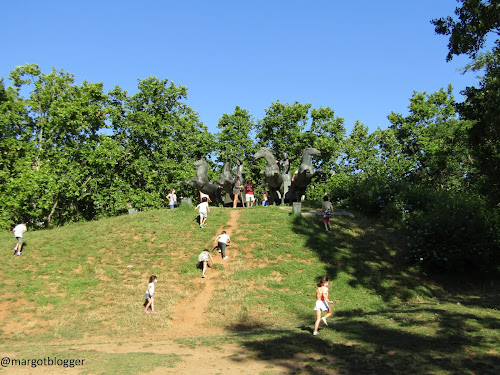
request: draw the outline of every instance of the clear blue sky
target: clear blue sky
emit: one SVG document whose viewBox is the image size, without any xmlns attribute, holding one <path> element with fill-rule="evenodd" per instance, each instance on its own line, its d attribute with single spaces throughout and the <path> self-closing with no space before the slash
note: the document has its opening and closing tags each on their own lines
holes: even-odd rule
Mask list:
<svg viewBox="0 0 500 375">
<path fill-rule="evenodd" d="M 458 91 L 477 81 L 473 73 L 463 76 L 456 70 L 466 64 L 466 59 L 458 58 L 449 63 L 445 61 L 448 39 L 435 34 L 430 19 L 451 15 L 458 4 L 455 0 L 365 0 L 351 1 L 329 0 L 307 1 L 284 0 L 222 1 L 213 0 L 155 1 L 106 0 L 66 1 L 2 0 L 0 16 L 3 34 L 0 56 L 0 76 L 7 80 L 9 73 L 17 66 L 29 63 L 38 64 L 46 74 L 53 68 L 74 74 L 77 81 L 103 82 L 107 91 L 117 85 L 131 93 L 136 92 L 137 81 L 152 75 L 188 87 L 187 104 L 199 113 L 200 119 L 212 132 L 216 132 L 219 118 L 225 113 L 232 113 L 236 105 L 246 109 L 258 120 L 264 116 L 264 110 L 277 100 L 283 103 L 311 103 L 313 107 L 330 106 L 338 117 L 343 117 L 349 132 L 357 119 L 373 131 L 378 127 L 387 128 L 389 123 L 386 117 L 392 111 L 405 114 L 413 91 L 433 92 L 452 83 L 457 100 L 461 98 Z"/>
</svg>

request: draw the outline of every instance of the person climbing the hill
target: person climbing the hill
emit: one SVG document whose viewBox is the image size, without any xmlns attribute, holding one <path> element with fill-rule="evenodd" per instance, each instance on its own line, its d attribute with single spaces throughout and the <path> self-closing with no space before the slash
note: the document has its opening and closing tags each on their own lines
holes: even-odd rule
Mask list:
<svg viewBox="0 0 500 375">
<path fill-rule="evenodd" d="M 213 261 L 212 257 L 207 248 L 206 248 L 199 254 L 198 259 L 198 263 L 197 267 L 202 269 L 202 278 L 206 278 L 206 273 L 207 267 L 211 267 L 213 263 Z"/>
<path fill-rule="evenodd" d="M 226 247 L 231 241 L 229 235 L 227 235 L 226 231 L 222 231 L 220 235 L 218 236 L 216 241 L 217 243 L 218 252 L 221 253 L 222 258 L 223 260 L 228 258 L 225 251 Z"/>
<path fill-rule="evenodd" d="M 152 275 L 151 277 L 150 275 L 148 287 L 146 291 L 146 295 L 147 303 L 144 312 L 147 314 L 151 313 L 156 314 L 157 314 L 157 312 L 154 308 L 154 302 L 155 284 L 158 280 L 156 275 Z M 148 310 L 151 306 L 151 312 Z"/>
<path fill-rule="evenodd" d="M 13 228 L 13 234 L 17 241 L 17 242 L 13 250 L 14 250 L 14 254 L 18 256 L 21 256 L 22 252 L 23 239 L 23 235 L 27 230 L 26 223 L 22 223 L 17 225 Z"/>
<path fill-rule="evenodd" d="M 321 211 L 323 212 L 323 221 L 325 228 L 325 230 L 327 233 L 330 228 L 331 230 L 330 218 L 334 216 L 333 215 L 334 209 L 332 204 L 329 200 L 327 196 L 324 196 L 323 199 L 322 207 Z"/>
<path fill-rule="evenodd" d="M 209 195 L 200 191 L 199 194 L 200 198 L 200 202 L 204 201 L 203 200 L 203 198 L 206 198 L 208 203 L 212 203 L 212 200 L 211 200 Z"/>
<path fill-rule="evenodd" d="M 207 220 L 208 212 L 210 212 L 210 210 L 208 200 L 206 197 L 203 197 L 201 203 L 197 205 L 195 209 L 197 209 L 199 213 L 200 219 L 200 228 L 203 228 L 205 225 Z"/>
<path fill-rule="evenodd" d="M 316 312 L 316 319 L 314 328 L 313 335 L 318 335 L 318 331 L 320 322 L 323 321 L 324 324 L 328 326 L 327 319 L 333 314 L 329 305 L 334 303 L 329 300 L 329 281 L 328 277 L 324 276 L 317 285 L 318 285 L 316 292 L 316 304 L 314 309 Z M 326 311 L 328 313 L 323 317 L 321 317 L 322 311 Z"/>
</svg>

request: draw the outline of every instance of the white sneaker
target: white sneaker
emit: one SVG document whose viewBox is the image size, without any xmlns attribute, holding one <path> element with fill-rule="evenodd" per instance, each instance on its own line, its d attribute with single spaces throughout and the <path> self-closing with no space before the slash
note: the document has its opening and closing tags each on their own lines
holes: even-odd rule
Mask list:
<svg viewBox="0 0 500 375">
<path fill-rule="evenodd" d="M 318 331 L 314 331 L 313 334 L 315 336 L 319 335 L 318 334 Z"/>
<path fill-rule="evenodd" d="M 325 317 L 321 318 L 321 319 L 327 327 L 328 325 L 328 324 Z"/>
<path fill-rule="evenodd" d="M 228 259 L 228 256 L 224 256 L 226 257 L 223 257 L 223 259 Z"/>
</svg>

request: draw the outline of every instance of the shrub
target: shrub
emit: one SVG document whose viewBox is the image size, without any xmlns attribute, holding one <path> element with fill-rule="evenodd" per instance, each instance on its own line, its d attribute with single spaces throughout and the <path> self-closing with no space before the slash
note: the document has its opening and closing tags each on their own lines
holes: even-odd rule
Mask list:
<svg viewBox="0 0 500 375">
<path fill-rule="evenodd" d="M 475 273 L 490 273 L 498 271 L 499 249 L 499 225 L 498 214 L 489 210 L 483 199 L 478 195 L 473 195 L 462 192 L 454 193 L 440 191 L 422 198 L 422 206 L 408 213 L 406 220 L 409 233 L 409 259 L 419 263 L 424 269 L 442 272 Z"/>
</svg>

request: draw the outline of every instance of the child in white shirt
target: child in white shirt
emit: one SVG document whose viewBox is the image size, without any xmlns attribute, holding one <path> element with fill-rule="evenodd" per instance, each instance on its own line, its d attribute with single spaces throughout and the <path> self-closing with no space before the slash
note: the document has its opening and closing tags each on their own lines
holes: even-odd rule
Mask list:
<svg viewBox="0 0 500 375">
<path fill-rule="evenodd" d="M 200 228 L 204 228 L 202 227 L 206 224 L 208 213 L 210 211 L 208 203 L 208 199 L 206 197 L 202 197 L 202 202 L 194 208 L 198 210 L 200 218 Z"/>
<path fill-rule="evenodd" d="M 222 233 L 218 236 L 217 241 L 217 247 L 220 254 L 221 252 L 222 259 L 226 259 L 228 258 L 226 255 L 225 251 L 227 244 L 229 244 L 231 241 L 229 235 L 226 234 L 226 231 L 222 231 Z"/>
<path fill-rule="evenodd" d="M 146 293 L 146 298 L 148 302 L 146 305 L 144 313 L 145 312 L 146 314 L 150 313 L 157 314 L 157 311 L 155 311 L 154 306 L 154 296 L 153 298 L 155 291 L 155 284 L 157 281 L 157 277 L 156 275 L 152 275 L 151 277 L 150 275 L 148 287 Z M 149 311 L 149 307 L 151 307 L 151 312 Z"/>
</svg>

